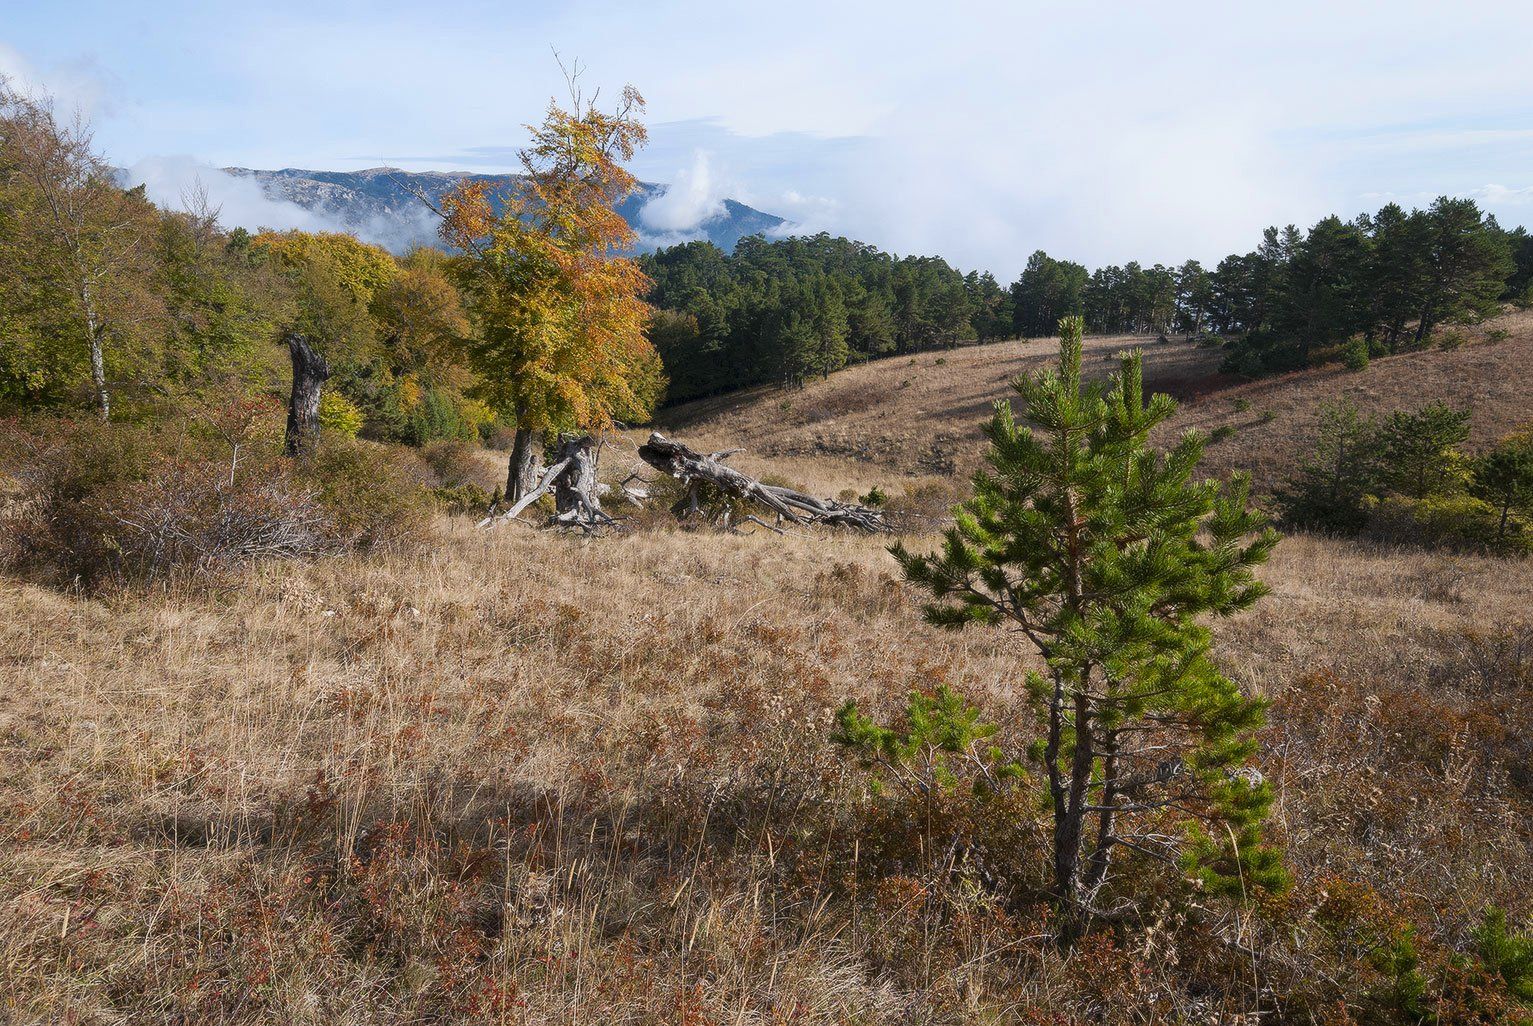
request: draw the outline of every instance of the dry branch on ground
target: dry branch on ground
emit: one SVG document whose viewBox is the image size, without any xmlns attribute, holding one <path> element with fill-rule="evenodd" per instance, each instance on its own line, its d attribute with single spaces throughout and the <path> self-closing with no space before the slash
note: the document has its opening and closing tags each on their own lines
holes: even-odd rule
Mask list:
<svg viewBox="0 0 1533 1026">
<path fill-rule="evenodd" d="M 881 533 L 890 530 L 881 511 L 867 506 L 813 497 L 789 488 L 767 484 L 725 464 L 723 460 L 743 450 L 735 449 L 701 454 L 656 432 L 638 450 L 641 458 L 651 466 L 675 478 L 686 486 L 688 492 L 671 508 L 680 518 L 701 514 L 700 493 L 703 485 L 709 485 L 734 498 L 758 504 L 775 515 L 779 520 L 798 525 L 825 524 L 850 527 L 869 533 Z M 752 515 L 749 520 L 771 527 Z"/>
</svg>

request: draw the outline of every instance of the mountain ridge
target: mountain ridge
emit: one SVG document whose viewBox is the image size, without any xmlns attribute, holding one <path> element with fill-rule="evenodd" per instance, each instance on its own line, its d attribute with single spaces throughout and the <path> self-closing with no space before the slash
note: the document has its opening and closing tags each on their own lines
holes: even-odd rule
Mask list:
<svg viewBox="0 0 1533 1026">
<path fill-rule="evenodd" d="M 434 215 L 419 201 L 422 194 L 436 204 L 448 190 L 465 181 L 482 182 L 496 189 L 507 188 L 523 178 L 519 174 L 460 171 L 407 171 L 387 165 L 353 171 L 294 168 L 266 169 L 227 167 L 220 169 L 230 176 L 254 181 L 270 200 L 290 202 L 324 217 L 368 240 L 401 252 L 415 245 L 437 245 Z M 641 181 L 633 192 L 616 207 L 640 237 L 635 251 L 645 252 L 676 243 L 705 239 L 730 252 L 739 239 L 752 235 L 781 233 L 789 224 L 788 220 L 727 198 L 720 201 L 718 210 L 685 229 L 666 231 L 647 224 L 643 213 L 649 204 L 666 195 L 670 185 Z"/>
</svg>

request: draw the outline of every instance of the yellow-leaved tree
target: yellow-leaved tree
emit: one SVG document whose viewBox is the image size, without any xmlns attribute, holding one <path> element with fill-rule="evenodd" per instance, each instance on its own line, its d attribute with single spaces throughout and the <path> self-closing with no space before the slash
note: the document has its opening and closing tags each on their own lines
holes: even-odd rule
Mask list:
<svg viewBox="0 0 1533 1026">
<path fill-rule="evenodd" d="M 570 107 L 551 101 L 541 126 L 528 126 L 533 138 L 520 155 L 524 174 L 516 186 L 498 195 L 479 182 L 466 182 L 443 198 L 441 236 L 468 256 L 464 283 L 474 327 L 470 349 L 486 400 L 517 429 L 507 479 L 507 498 L 518 499 L 533 487 L 544 432 L 604 430 L 615 421 L 646 418 L 663 391 L 665 381 L 659 358 L 645 337 L 651 310 L 643 299 L 650 281 L 628 255 L 637 237 L 615 207 L 637 184 L 623 165 L 647 139 L 639 117 L 645 102 L 636 90 L 627 86 L 614 110 L 602 111 L 578 89 L 578 70 L 569 77 Z"/>
<path fill-rule="evenodd" d="M 369 308 L 377 292 L 389 284 L 399 271 L 390 253 L 343 233 L 308 233 L 295 230 L 284 232 L 263 232 L 252 239 L 251 250 L 281 268 L 291 288 L 291 302 L 282 319 L 281 337 L 291 356 L 293 371 L 285 444 L 289 455 L 304 456 L 315 446 L 321 426 L 321 390 L 332 372 L 332 363 L 364 359 L 378 342 L 378 330 Z"/>
</svg>

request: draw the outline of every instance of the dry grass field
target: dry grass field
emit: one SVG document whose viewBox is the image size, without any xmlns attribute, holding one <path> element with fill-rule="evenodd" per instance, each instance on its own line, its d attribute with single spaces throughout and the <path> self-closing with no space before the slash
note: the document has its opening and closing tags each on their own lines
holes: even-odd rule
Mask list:
<svg viewBox="0 0 1533 1026">
<path fill-rule="evenodd" d="M 660 423 L 697 448 L 748 445 L 753 455 L 789 474 L 801 466 L 810 474 L 833 466 L 841 478 L 861 487 L 971 468 L 984 447 L 980 427 L 995 400 L 1012 396 L 1009 381 L 1047 366 L 1056 357 L 1057 343 L 1047 339 L 1006 342 L 863 364 L 789 394 L 773 389 L 701 401 L 661 412 Z M 1533 401 L 1524 372 L 1533 362 L 1533 311 L 1505 315 L 1468 332 L 1468 343 L 1452 351 L 1435 350 L 1377 359 L 1359 374 L 1334 366 L 1246 383 L 1219 373 L 1220 350 L 1199 348 L 1178 339 L 1163 345 L 1148 337 L 1096 337 L 1087 339 L 1087 361 L 1105 375 L 1115 369 L 1115 354 L 1133 346 L 1144 349 L 1147 388 L 1169 393 L 1181 402 L 1181 411 L 1166 430 L 1234 428 L 1235 435 L 1210 446 L 1206 465 L 1216 471 L 1250 469 L 1259 491 L 1274 488 L 1292 468 L 1314 430 L 1321 406 L 1349 398 L 1363 411 L 1377 414 L 1418 407 L 1434 399 L 1473 409 L 1471 447 L 1492 443 L 1533 418 Z M 1497 328 L 1508 333 L 1504 341 L 1489 340 Z"/>
<path fill-rule="evenodd" d="M 1022 648 L 1004 632 L 930 629 L 878 538 L 720 534 L 659 527 L 584 541 L 511 526 L 487 534 L 443 517 L 420 549 L 259 567 L 228 580 L 90 598 L 0 578 L 0 1021 L 8 1023 L 278 1023 L 341 1026 L 427 1022 L 669 1024 L 1112 1022 L 1314 1020 L 1347 989 L 1347 952 L 1317 956 L 1314 910 L 1348 900 L 1381 922 L 1409 914 L 1426 942 L 1456 945 L 1488 904 L 1525 923 L 1533 901 L 1533 577 L 1526 562 L 1388 548 L 1311 536 L 1287 537 L 1264 574 L 1273 596 L 1224 627 L 1217 653 L 1227 671 L 1274 702 L 1261 765 L 1279 791 L 1274 837 L 1286 846 L 1296 885 L 1267 927 L 1216 906 L 1148 912 L 1140 930 L 1067 953 L 1048 943 L 1044 911 L 996 907 L 950 862 L 922 848 L 930 824 L 892 822 L 869 798 L 866 778 L 827 741 L 832 710 L 848 697 L 889 716 L 910 690 L 952 683 L 1002 725 L 1001 744 L 1023 743 Z M 945 483 L 978 453 L 976 425 L 1008 379 L 1049 359 L 1051 343 L 1028 341 L 859 367 L 797 393 L 671 411 L 667 426 L 695 447 L 749 445 L 737 462 L 824 490 Z M 1210 453 L 1216 464 L 1278 474 L 1319 400 L 1350 391 L 1375 408 L 1411 405 L 1435 394 L 1474 402 L 1480 440 L 1528 414 L 1518 380 L 1533 350 L 1533 321 L 1518 318 L 1507 341 L 1377 362 L 1361 376 L 1327 372 L 1224 390 L 1214 355 L 1180 344 L 1150 347 L 1151 380 L 1188 398 L 1180 424 L 1240 428 Z M 1039 851 L 1023 842 L 1009 856 L 1025 876 Z M 1093 340 L 1104 356 L 1127 340 Z"/>
</svg>

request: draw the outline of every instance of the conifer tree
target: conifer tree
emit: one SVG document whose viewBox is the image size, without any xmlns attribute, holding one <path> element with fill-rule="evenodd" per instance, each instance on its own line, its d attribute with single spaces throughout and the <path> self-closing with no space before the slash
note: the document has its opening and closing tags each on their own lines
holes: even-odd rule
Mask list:
<svg viewBox="0 0 1533 1026">
<path fill-rule="evenodd" d="M 1167 395 L 1143 398 L 1141 355 L 1126 354 L 1111 385 L 1082 382 L 1082 318 L 1063 319 L 1059 369 L 1015 382 L 1028 424 L 1019 424 L 1008 401 L 999 402 L 988 428 L 990 469 L 975 475 L 975 496 L 961 505 L 939 553 L 917 556 L 898 544 L 892 550 L 908 578 L 934 594 L 926 617 L 941 626 L 1006 625 L 1021 633 L 1043 658 L 1046 670 L 1026 675 L 1040 718 L 1032 754 L 1046 776 L 1056 899 L 1074 930 L 1082 928 L 1112 881 L 1119 853 L 1178 866 L 1212 890 L 1238 894 L 1283 883 L 1279 855 L 1261 843 L 1260 826 L 1272 799 L 1270 787 L 1248 765 L 1265 708 L 1217 670 L 1209 655 L 1212 634 L 1201 619 L 1246 609 L 1266 592 L 1253 570 L 1267 559 L 1278 537 L 1248 505 L 1248 483 L 1239 477 L 1226 486 L 1192 479 L 1204 445 L 1197 434 L 1186 434 L 1164 455 L 1149 448 L 1148 436 L 1176 407 Z"/>
<path fill-rule="evenodd" d="M 1533 429 L 1508 437 L 1475 463 L 1471 488 L 1472 493 L 1496 508 L 1498 514 L 1497 541 L 1505 539 L 1511 516 L 1515 513 L 1527 519 L 1533 519 Z"/>
<path fill-rule="evenodd" d="M 1469 410 L 1455 410 L 1441 401 L 1429 404 L 1416 412 L 1398 411 L 1390 415 L 1381 430 L 1379 440 L 1379 470 L 1383 483 L 1399 493 L 1417 499 L 1453 491 L 1462 487 L 1467 470 L 1465 458 L 1457 447 L 1469 437 Z"/>
<path fill-rule="evenodd" d="M 1362 416 L 1354 402 L 1348 400 L 1322 409 L 1318 436 L 1313 451 L 1302 461 L 1299 471 L 1288 484 L 1281 497 L 1286 520 L 1296 524 L 1347 530 L 1361 527 L 1366 518 L 1364 499 L 1373 483 L 1375 447 L 1378 429 L 1374 419 Z"/>
</svg>

